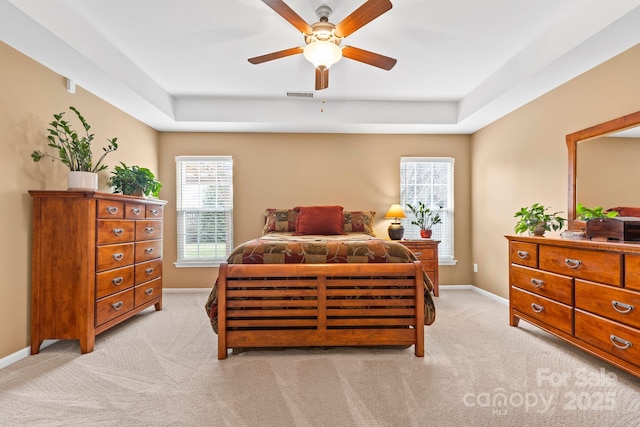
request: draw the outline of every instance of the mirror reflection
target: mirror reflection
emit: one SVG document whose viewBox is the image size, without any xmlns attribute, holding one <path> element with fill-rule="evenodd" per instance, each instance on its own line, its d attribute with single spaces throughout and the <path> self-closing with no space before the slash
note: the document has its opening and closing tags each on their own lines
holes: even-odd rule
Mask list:
<svg viewBox="0 0 640 427">
<path fill-rule="evenodd" d="M 568 202 L 567 217 L 569 230 L 584 229 L 585 222 L 576 219 L 576 207 L 579 202 L 589 208 L 600 206 L 606 209 L 621 206 L 640 207 L 640 197 L 635 196 L 638 179 L 636 170 L 640 152 L 638 141 L 640 137 L 640 110 L 567 135 L 566 139 L 568 154 Z"/>
<path fill-rule="evenodd" d="M 583 141 L 577 143 L 576 201 L 588 207 L 602 206 L 606 209 L 621 206 L 629 206 L 640 207 L 640 192 L 638 186 L 640 182 L 640 126 L 629 130 Z"/>
</svg>

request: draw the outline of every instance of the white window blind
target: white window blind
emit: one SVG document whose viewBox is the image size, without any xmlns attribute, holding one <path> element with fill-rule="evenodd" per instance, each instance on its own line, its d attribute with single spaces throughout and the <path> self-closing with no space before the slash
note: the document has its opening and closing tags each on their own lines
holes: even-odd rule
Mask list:
<svg viewBox="0 0 640 427">
<path fill-rule="evenodd" d="M 407 157 L 402 157 L 400 167 L 400 202 L 408 217 L 402 221 L 405 228 L 404 239 L 420 239 L 418 226 L 410 224 L 416 218 L 407 207 L 407 203 L 414 205 L 421 200 L 429 209 L 437 209 L 442 204 L 441 223 L 434 225 L 432 239 L 441 241 L 438 247 L 440 264 L 454 264 L 454 184 L 453 180 L 454 174 L 454 158 Z"/>
<path fill-rule="evenodd" d="M 178 253 L 176 266 L 207 266 L 214 265 L 226 260 L 233 247 L 233 164 L 231 156 L 177 156 L 176 161 L 176 179 L 177 239 Z"/>
</svg>

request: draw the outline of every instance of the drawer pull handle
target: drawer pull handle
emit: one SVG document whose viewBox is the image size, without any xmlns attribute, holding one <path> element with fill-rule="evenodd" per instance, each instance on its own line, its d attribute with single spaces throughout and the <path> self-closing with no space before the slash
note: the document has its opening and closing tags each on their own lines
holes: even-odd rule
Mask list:
<svg viewBox="0 0 640 427">
<path fill-rule="evenodd" d="M 581 264 L 581 260 L 566 258 L 565 260 L 565 264 L 570 268 L 574 269 L 578 268 Z"/>
<path fill-rule="evenodd" d="M 152 234 L 154 231 L 154 227 L 147 227 L 146 226 L 145 231 L 147 234 Z"/>
<path fill-rule="evenodd" d="M 141 209 L 139 208 L 132 208 L 131 210 L 133 214 L 137 216 L 141 214 Z"/>
<path fill-rule="evenodd" d="M 114 310 L 116 310 L 116 311 L 121 309 L 123 305 L 123 302 L 121 301 L 117 301 L 119 302 L 113 303 L 111 304 Z"/>
<path fill-rule="evenodd" d="M 145 251 L 146 254 L 150 254 L 153 253 L 154 249 L 152 248 L 146 248 Z"/>
<path fill-rule="evenodd" d="M 123 259 L 124 255 L 123 253 L 115 253 L 114 255 L 113 253 L 113 258 L 117 261 L 121 261 Z"/>
<path fill-rule="evenodd" d="M 145 271 L 147 275 L 151 275 L 153 273 L 154 269 L 155 268 L 147 268 Z"/>
<path fill-rule="evenodd" d="M 150 289 L 145 290 L 145 294 L 148 296 L 150 296 L 153 292 L 153 288 L 148 288 Z"/>
<path fill-rule="evenodd" d="M 527 251 L 523 251 L 519 250 L 518 252 L 517 250 L 517 255 L 519 258 L 524 259 L 528 258 L 529 254 Z"/>
<path fill-rule="evenodd" d="M 544 307 L 540 305 L 533 303 L 531 303 L 531 307 L 534 312 L 539 313 L 543 311 L 544 309 Z"/>
<path fill-rule="evenodd" d="M 612 300 L 611 304 L 614 309 L 618 312 L 624 314 L 629 313 L 634 310 L 634 306 L 629 304 L 627 304 L 614 300 Z"/>
<path fill-rule="evenodd" d="M 119 236 L 123 235 L 124 231 L 122 228 L 117 228 L 112 230 L 115 236 Z"/>
<path fill-rule="evenodd" d="M 617 335 L 610 334 L 610 339 L 613 345 L 618 348 L 622 350 L 625 350 L 632 346 L 632 342 L 629 341 L 616 336 Z"/>
<path fill-rule="evenodd" d="M 150 212 L 153 216 L 158 216 L 159 214 L 159 210 L 157 209 L 151 209 Z"/>
<path fill-rule="evenodd" d="M 112 282 L 114 286 L 117 286 L 123 283 L 123 277 L 118 277 L 113 279 L 112 278 Z"/>
<path fill-rule="evenodd" d="M 531 282 L 535 287 L 539 288 L 543 286 L 544 285 L 544 281 L 539 279 L 531 278 Z"/>
<path fill-rule="evenodd" d="M 113 215 L 117 214 L 118 210 L 118 207 L 112 206 L 108 206 L 107 208 L 107 212 L 112 215 Z"/>
<path fill-rule="evenodd" d="M 414 255 L 418 258 L 420 258 L 422 256 L 422 252 L 414 252 Z"/>
</svg>

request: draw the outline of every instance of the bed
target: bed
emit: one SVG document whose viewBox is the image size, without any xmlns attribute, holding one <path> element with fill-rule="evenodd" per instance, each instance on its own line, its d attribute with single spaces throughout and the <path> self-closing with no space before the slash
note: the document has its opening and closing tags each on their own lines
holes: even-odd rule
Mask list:
<svg viewBox="0 0 640 427">
<path fill-rule="evenodd" d="M 259 348 L 299 347 L 374 346 L 415 347 L 415 356 L 424 357 L 424 325 L 431 325 L 435 319 L 435 308 L 431 294 L 433 286 L 415 256 L 404 246 L 397 242 L 376 238 L 371 225 L 376 213 L 369 211 L 344 211 L 340 206 L 328 207 L 323 206 L 288 209 L 267 209 L 263 235 L 237 246 L 220 267 L 219 273 L 205 306 L 213 329 L 218 335 L 218 359 L 225 359 L 230 349 L 237 350 Z"/>
</svg>

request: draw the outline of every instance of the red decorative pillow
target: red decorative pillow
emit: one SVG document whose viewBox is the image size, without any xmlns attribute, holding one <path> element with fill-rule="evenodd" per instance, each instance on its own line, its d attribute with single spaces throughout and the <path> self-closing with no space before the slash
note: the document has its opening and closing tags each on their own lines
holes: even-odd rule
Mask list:
<svg viewBox="0 0 640 427">
<path fill-rule="evenodd" d="M 296 207 L 295 209 L 298 213 L 296 221 L 296 230 L 294 235 L 337 235 L 344 234 L 343 225 L 343 206 L 309 206 L 307 207 Z"/>
</svg>

